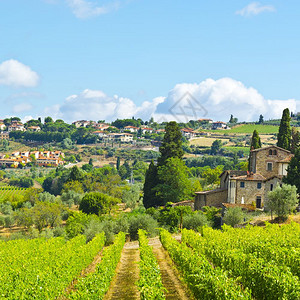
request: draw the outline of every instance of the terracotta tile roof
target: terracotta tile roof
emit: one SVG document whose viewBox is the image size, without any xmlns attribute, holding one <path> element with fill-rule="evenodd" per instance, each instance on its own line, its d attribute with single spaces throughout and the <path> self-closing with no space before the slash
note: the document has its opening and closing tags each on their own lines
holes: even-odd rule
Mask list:
<svg viewBox="0 0 300 300">
<path fill-rule="evenodd" d="M 290 151 L 282 148 L 275 145 L 271 145 L 273 146 L 269 146 L 261 148 L 251 150 L 251 152 L 257 152 L 271 148 L 275 148 L 279 150 L 284 151 L 288 153 L 292 153 Z"/>
<path fill-rule="evenodd" d="M 265 181 L 266 179 L 265 177 L 258 173 L 254 173 L 254 174 L 239 176 L 232 179 L 247 181 Z"/>
<path fill-rule="evenodd" d="M 295 155 L 291 154 L 282 160 L 276 161 L 279 163 L 289 163 L 292 157 L 295 157 L 293 156 Z"/>
<path fill-rule="evenodd" d="M 127 128 L 140 129 L 138 127 L 130 126 L 126 126 L 123 128 Z"/>
<path fill-rule="evenodd" d="M 152 130 L 154 129 L 150 128 L 144 127 L 143 130 Z"/>
<path fill-rule="evenodd" d="M 219 188 L 217 189 L 205 191 L 195 192 L 195 194 L 209 194 L 216 193 L 224 191 L 227 191 L 227 188 Z"/>
<path fill-rule="evenodd" d="M 219 177 L 221 177 L 224 173 L 228 173 L 226 174 L 233 177 L 247 175 L 247 171 L 237 170 L 225 170 L 227 171 L 223 171 L 220 175 Z"/>
</svg>

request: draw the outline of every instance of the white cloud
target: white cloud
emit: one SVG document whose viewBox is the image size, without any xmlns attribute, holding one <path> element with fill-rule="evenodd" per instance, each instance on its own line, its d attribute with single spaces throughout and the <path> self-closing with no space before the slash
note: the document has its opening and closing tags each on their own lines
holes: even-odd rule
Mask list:
<svg viewBox="0 0 300 300">
<path fill-rule="evenodd" d="M 58 105 L 46 108 L 43 114 L 52 116 L 55 118 L 61 118 L 67 121 L 74 121 L 79 119 L 98 120 L 102 119 L 108 121 L 112 121 L 118 118 L 124 118 L 139 117 L 147 119 L 151 117 L 155 110 L 157 105 L 162 101 L 161 98 L 155 98 L 152 102 L 145 101 L 141 106 L 137 106 L 131 99 L 114 95 L 113 97 L 106 95 L 103 91 L 86 89 L 81 93 L 77 95 L 72 95 L 66 98 L 66 99 L 62 105 Z"/>
<path fill-rule="evenodd" d="M 20 114 L 18 113 L 23 113 L 23 112 L 31 110 L 33 108 L 32 104 L 28 103 L 24 103 L 26 102 L 18 104 L 17 104 L 13 106 L 13 110 L 12 108 L 13 113 Z"/>
<path fill-rule="evenodd" d="M 275 7 L 271 5 L 263 5 L 259 2 L 252 2 L 245 7 L 240 10 L 236 11 L 236 14 L 247 17 L 252 16 L 254 16 L 264 12 L 273 12 L 275 11 Z"/>
<path fill-rule="evenodd" d="M 242 82 L 229 78 L 222 78 L 218 80 L 207 79 L 199 83 L 184 83 L 178 84 L 170 91 L 166 97 L 159 97 L 155 98 L 150 101 L 145 101 L 139 106 L 134 103 L 131 99 L 115 95 L 110 97 L 100 90 L 91 90 L 87 89 L 77 95 L 72 95 L 66 98 L 62 105 L 57 105 L 46 108 L 43 115 L 51 115 L 54 119 L 61 118 L 67 122 L 71 122 L 79 119 L 112 121 L 118 118 L 129 118 L 133 117 L 149 120 L 152 115 L 157 122 L 174 120 L 185 122 L 202 118 L 212 118 L 213 120 L 228 121 L 231 113 L 241 121 L 257 121 L 261 113 L 266 120 L 272 118 L 280 118 L 284 108 L 288 107 L 291 111 L 296 112 L 299 107 L 300 102 L 294 99 L 284 100 L 274 100 L 266 99 L 255 89 L 251 87 L 246 87 Z"/>
<path fill-rule="evenodd" d="M 222 78 L 218 80 L 207 79 L 199 83 L 190 84 L 188 83 L 177 84 L 169 93 L 164 102 L 158 105 L 154 115 L 155 120 L 174 120 L 186 122 L 192 119 L 198 119 L 204 117 L 222 121 L 228 121 L 231 113 L 241 121 L 253 121 L 258 120 L 259 115 L 263 114 L 265 119 L 272 118 L 280 118 L 284 108 L 288 107 L 292 111 L 296 113 L 297 101 L 293 99 L 287 100 L 267 100 L 255 89 L 251 87 L 246 87 L 243 83 L 230 78 Z"/>
<path fill-rule="evenodd" d="M 22 123 L 25 123 L 30 120 L 35 119 L 33 116 L 23 116 L 25 117 L 21 119 Z"/>
<path fill-rule="evenodd" d="M 31 70 L 29 66 L 27 66 L 16 60 L 13 59 L 2 62 L 0 65 L 0 85 L 3 85 L 19 87 L 32 87 L 36 86 L 39 80 L 39 77 L 37 73 Z"/>
<path fill-rule="evenodd" d="M 118 1 L 113 1 L 103 5 L 84 0 L 66 0 L 66 1 L 68 5 L 71 9 L 73 13 L 77 18 L 84 19 L 101 15 L 106 14 L 112 11 L 117 10 L 120 6 L 120 2 Z"/>
</svg>

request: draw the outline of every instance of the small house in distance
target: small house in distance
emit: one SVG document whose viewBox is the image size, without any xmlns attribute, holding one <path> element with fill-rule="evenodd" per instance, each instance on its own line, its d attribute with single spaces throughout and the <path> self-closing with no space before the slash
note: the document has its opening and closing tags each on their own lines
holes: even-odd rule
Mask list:
<svg viewBox="0 0 300 300">
<path fill-rule="evenodd" d="M 225 122 L 219 121 L 215 121 L 217 122 L 213 122 L 212 125 L 211 129 L 213 130 L 224 129 L 230 129 L 230 128 Z"/>
<path fill-rule="evenodd" d="M 276 146 L 270 146 L 250 151 L 250 171 L 238 171 L 234 170 L 228 171 L 224 171 L 220 176 L 220 187 L 217 189 L 209 191 L 196 192 L 195 203 L 195 210 L 199 210 L 204 206 L 211 206 L 222 207 L 222 203 L 241 204 L 255 204 L 256 208 L 263 208 L 264 202 L 267 197 L 268 192 L 273 190 L 277 184 L 281 184 L 283 176 L 287 175 L 287 168 L 290 161 L 293 156 L 290 151 L 284 149 Z"/>
</svg>

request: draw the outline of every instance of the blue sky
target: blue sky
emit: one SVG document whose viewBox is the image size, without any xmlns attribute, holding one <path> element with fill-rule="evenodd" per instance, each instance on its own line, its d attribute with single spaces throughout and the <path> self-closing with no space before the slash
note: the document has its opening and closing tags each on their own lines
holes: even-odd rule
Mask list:
<svg viewBox="0 0 300 300">
<path fill-rule="evenodd" d="M 1 35 L 0 68 L 0 99 L 2 103 L 1 117 L 16 115 L 26 118 L 49 115 L 71 121 L 78 119 L 111 119 L 134 116 L 147 119 L 153 114 L 157 120 L 178 118 L 169 109 L 180 100 L 183 108 L 187 106 L 185 96 L 187 92 L 205 109 L 205 113 L 198 111 L 197 117 L 207 117 L 227 121 L 231 112 L 241 120 L 256 120 L 261 112 L 268 118 L 278 117 L 285 105 L 295 112 L 300 97 L 299 24 L 300 1 L 266 1 L 256 2 L 240 0 L 183 1 L 129 0 L 118 1 L 52 0 L 0 0 L 0 31 Z M 184 112 L 184 116 L 192 117 L 193 113 Z"/>
</svg>

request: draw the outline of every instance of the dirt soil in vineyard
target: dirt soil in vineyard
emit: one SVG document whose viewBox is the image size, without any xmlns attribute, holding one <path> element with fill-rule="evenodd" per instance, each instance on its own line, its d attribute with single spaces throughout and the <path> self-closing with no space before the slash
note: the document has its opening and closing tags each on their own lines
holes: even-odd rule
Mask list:
<svg viewBox="0 0 300 300">
<path fill-rule="evenodd" d="M 108 293 L 105 295 L 104 300 L 116 299 L 120 300 L 133 299 L 140 299 L 140 295 L 136 283 L 139 278 L 139 267 L 138 263 L 139 259 L 139 245 L 137 241 L 133 242 L 126 242 L 122 252 L 121 258 L 116 271 L 116 275 L 113 280 L 110 286 Z"/>
<path fill-rule="evenodd" d="M 95 272 L 97 265 L 101 262 L 102 254 L 103 250 L 101 250 L 96 256 L 93 261 L 87 268 L 82 271 L 79 277 L 84 277 L 91 273 Z M 66 288 L 65 293 L 66 294 L 72 293 L 70 292 L 74 290 L 75 290 L 75 286 L 78 281 L 76 278 L 75 280 L 73 280 L 71 284 Z M 65 295 L 63 295 L 58 298 L 60 300 L 62 300 L 67 299 Z"/>
<path fill-rule="evenodd" d="M 153 251 L 156 257 L 159 264 L 162 278 L 163 285 L 167 289 L 166 298 L 168 300 L 181 300 L 194 299 L 187 290 L 187 287 L 181 282 L 179 278 L 179 274 L 174 265 L 171 259 L 167 253 L 164 249 L 158 237 L 149 240 L 149 245 L 153 246 Z M 179 237 L 174 237 L 177 239 Z"/>
</svg>

